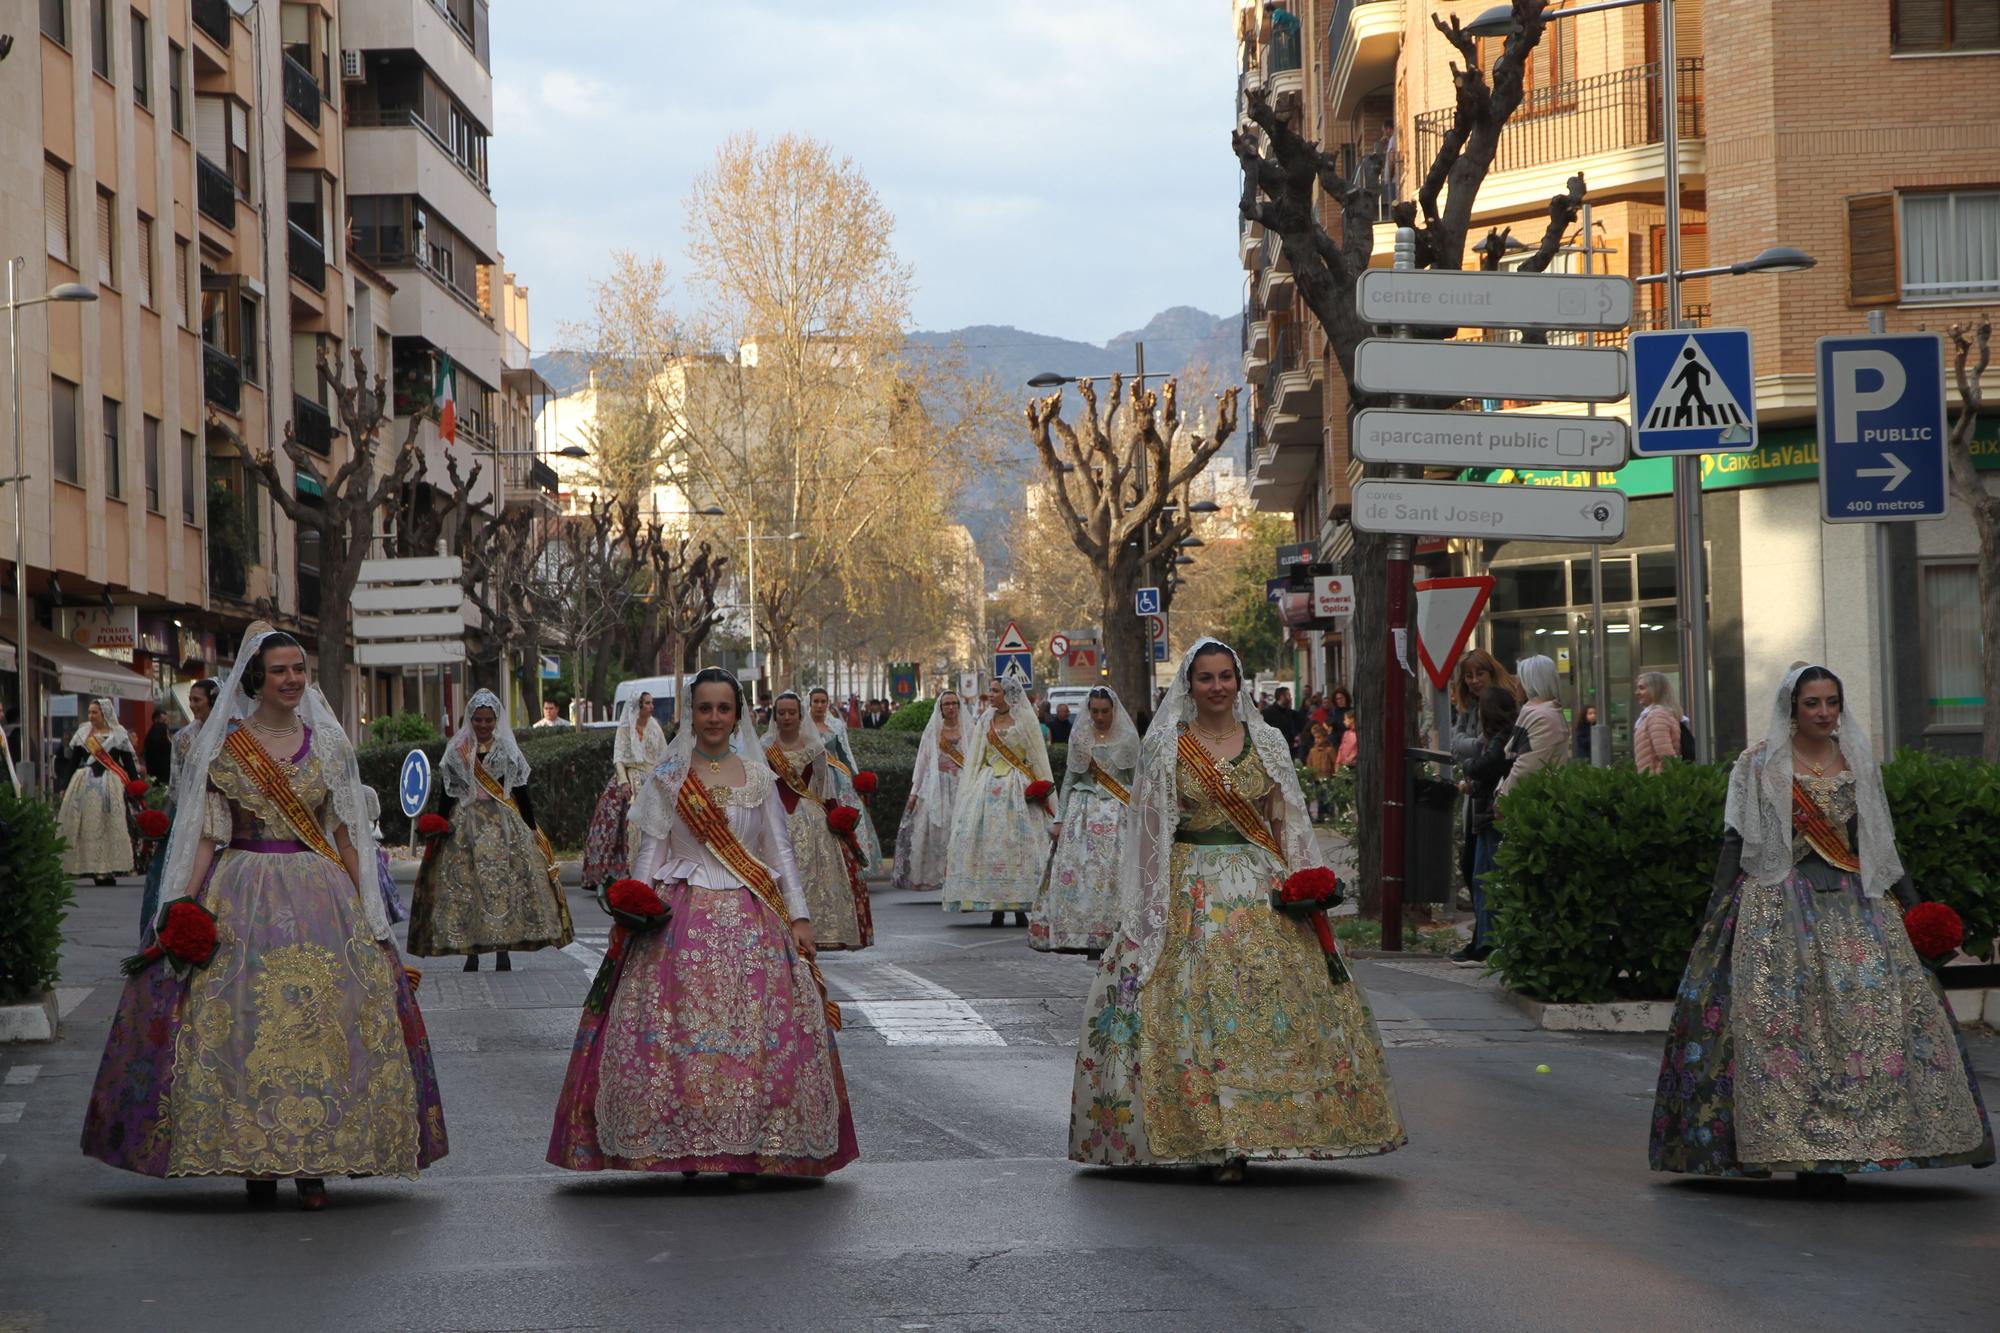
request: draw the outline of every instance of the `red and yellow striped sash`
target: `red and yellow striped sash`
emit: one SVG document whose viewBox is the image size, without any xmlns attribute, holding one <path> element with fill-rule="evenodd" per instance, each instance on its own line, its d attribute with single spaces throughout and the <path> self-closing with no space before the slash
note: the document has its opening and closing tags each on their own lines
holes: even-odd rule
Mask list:
<svg viewBox="0 0 2000 1333">
<path fill-rule="evenodd" d="M 680 788 L 675 811 L 685 827 L 765 905 L 789 931 L 790 918 L 774 873 L 744 846 L 730 826 L 726 813 L 715 801 L 691 768 Z M 837 1032 L 842 1022 L 839 1006 L 828 998 L 826 983 L 816 960 L 805 960 L 820 994 L 828 1026 Z"/>
<path fill-rule="evenodd" d="M 824 807 L 825 801 L 812 791 L 792 766 L 789 755 L 781 746 L 773 745 L 767 749 L 766 754 L 774 773 L 785 786 L 796 795 Z"/>
<path fill-rule="evenodd" d="M 938 746 L 940 754 L 962 770 L 965 766 L 966 761 L 963 751 L 948 740 L 940 736 L 938 742 Z"/>
<path fill-rule="evenodd" d="M 130 774 L 114 759 L 109 751 L 94 734 L 86 737 L 85 745 L 86 751 L 123 785 L 131 780 Z"/>
<path fill-rule="evenodd" d="M 1001 735 L 990 730 L 987 736 L 988 746 L 1031 782 L 1038 780 L 1021 755 L 1009 746 Z"/>
<path fill-rule="evenodd" d="M 1275 836 L 1262 816 L 1240 792 L 1196 738 L 1184 732 L 1178 739 L 1179 760 L 1191 771 L 1202 788 L 1218 805 L 1245 839 L 1261 847 L 1282 861 L 1283 852 Z"/>
<path fill-rule="evenodd" d="M 345 865 L 336 849 L 277 764 L 245 729 L 237 729 L 227 736 L 224 747 L 248 778 L 273 805 L 302 845 L 345 869 Z"/>
<path fill-rule="evenodd" d="M 1792 785 L 1793 821 L 1795 831 L 1805 837 L 1814 850 L 1832 867 L 1851 873 L 1860 873 L 1859 859 L 1848 845 L 1844 831 L 1834 825 L 1798 782 Z"/>
<path fill-rule="evenodd" d="M 1093 757 L 1089 762 L 1089 776 L 1123 804 L 1130 805 L 1130 791 L 1121 784 Z"/>
<path fill-rule="evenodd" d="M 485 792 L 527 822 L 519 807 L 508 792 L 474 756 L 472 767 L 478 781 Z M 538 847 L 552 873 L 559 872 L 558 862 L 551 843 L 540 828 L 530 825 L 531 831 Z"/>
</svg>

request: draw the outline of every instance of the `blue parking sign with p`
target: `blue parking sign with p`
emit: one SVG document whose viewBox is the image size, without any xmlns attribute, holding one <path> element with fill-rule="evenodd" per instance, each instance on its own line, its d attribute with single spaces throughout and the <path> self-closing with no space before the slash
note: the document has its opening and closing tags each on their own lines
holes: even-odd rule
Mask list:
<svg viewBox="0 0 2000 1333">
<path fill-rule="evenodd" d="M 1823 520 L 1827 522 L 1872 522 L 1935 519 L 1947 516 L 1949 495 L 1943 335 L 1922 333 L 1823 336 L 1816 344 L 1819 453 Z"/>
</svg>

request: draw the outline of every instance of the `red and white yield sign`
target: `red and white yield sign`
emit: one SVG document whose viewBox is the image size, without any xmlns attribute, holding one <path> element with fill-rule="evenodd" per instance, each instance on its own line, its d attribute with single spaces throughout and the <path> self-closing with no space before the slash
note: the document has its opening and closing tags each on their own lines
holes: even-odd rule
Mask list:
<svg viewBox="0 0 2000 1333">
<path fill-rule="evenodd" d="M 1493 576 L 1479 576 L 1417 580 L 1413 585 L 1416 605 L 1415 624 L 1420 659 L 1435 688 L 1445 689 L 1496 584 Z"/>
</svg>

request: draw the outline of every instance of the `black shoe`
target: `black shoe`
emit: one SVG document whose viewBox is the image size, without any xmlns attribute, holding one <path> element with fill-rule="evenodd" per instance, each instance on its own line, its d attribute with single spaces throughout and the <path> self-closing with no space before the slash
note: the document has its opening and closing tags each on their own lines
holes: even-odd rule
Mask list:
<svg viewBox="0 0 2000 1333">
<path fill-rule="evenodd" d="M 1025 928 L 1028 924 L 1027 912 L 1018 911 L 1014 913 L 1014 925 Z"/>
<path fill-rule="evenodd" d="M 498 952 L 496 958 L 495 970 L 501 972 L 511 971 L 511 960 L 509 952 L 503 950 Z"/>
<path fill-rule="evenodd" d="M 996 911 L 991 914 L 990 926 L 995 927 L 1002 927 L 1006 924 L 1005 919 L 1007 914 L 1003 911 Z"/>
<path fill-rule="evenodd" d="M 470 973 L 478 972 L 480 970 L 479 965 L 479 958 L 477 954 L 467 956 L 463 971 Z"/>
<path fill-rule="evenodd" d="M 258 1179 L 245 1179 L 245 1184 L 247 1199 L 250 1204 L 258 1206 L 269 1206 L 275 1204 L 277 1193 L 277 1184 L 276 1180 Z"/>
</svg>

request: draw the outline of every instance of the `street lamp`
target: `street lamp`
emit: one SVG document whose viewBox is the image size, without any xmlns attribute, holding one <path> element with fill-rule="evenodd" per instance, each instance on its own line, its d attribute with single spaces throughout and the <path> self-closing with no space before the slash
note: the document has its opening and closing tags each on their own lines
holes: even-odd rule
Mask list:
<svg viewBox="0 0 2000 1333">
<path fill-rule="evenodd" d="M 46 790 L 39 753 L 40 728 L 32 727 L 26 579 L 27 555 L 25 533 L 25 474 L 18 317 L 21 308 L 52 303 L 84 303 L 98 300 L 96 289 L 80 283 L 62 282 L 41 297 L 23 299 L 17 295 L 17 266 L 25 266 L 25 259 L 18 256 L 8 260 L 8 313 L 14 456 L 13 475 L 0 484 L 11 482 L 15 488 L 15 525 L 14 588 L 16 604 L 17 703 L 23 748 L 33 735 L 37 753 L 35 778 L 38 789 Z"/>
<path fill-rule="evenodd" d="M 1751 259 L 1731 264 L 1679 271 L 1671 276 L 1678 282 L 1721 276 L 1738 276 L 1754 273 L 1790 273 L 1808 270 L 1816 266 L 1816 259 L 1802 250 L 1788 246 L 1776 246 L 1767 249 Z M 1632 281 L 1639 286 L 1667 283 L 1670 274 L 1664 273 L 1642 275 Z"/>
</svg>

